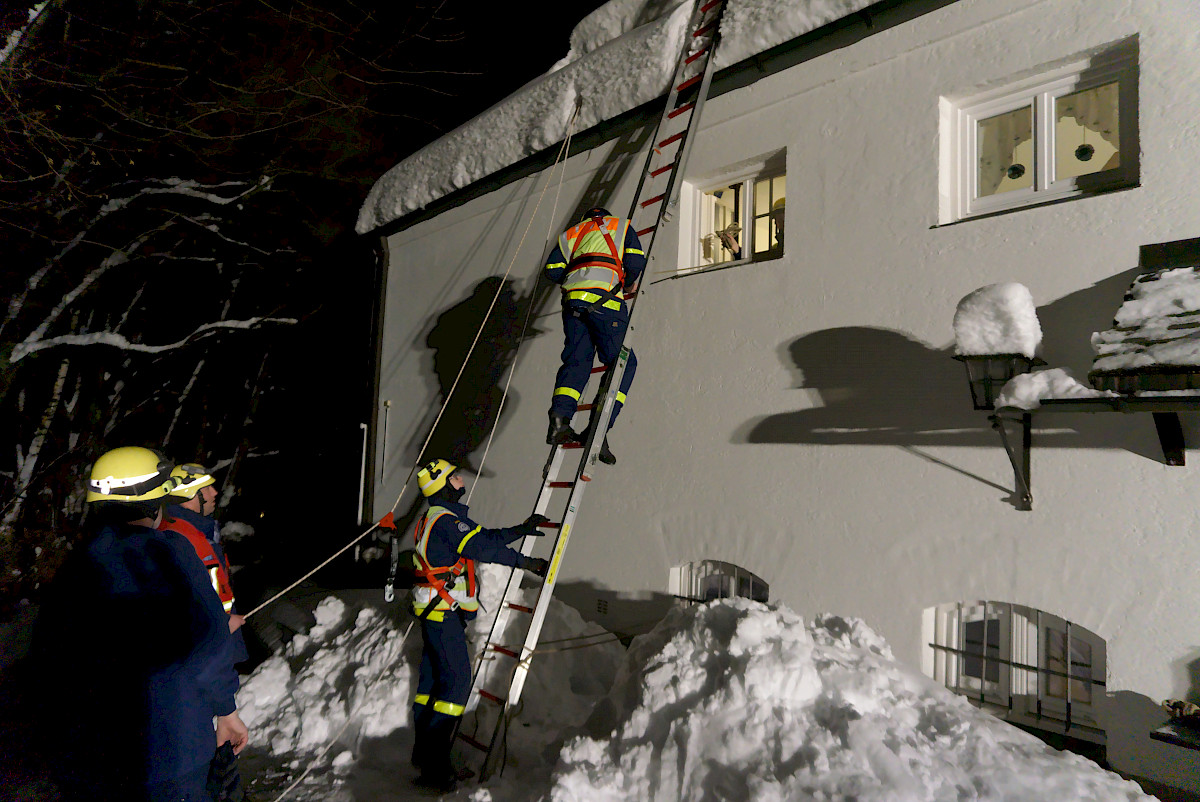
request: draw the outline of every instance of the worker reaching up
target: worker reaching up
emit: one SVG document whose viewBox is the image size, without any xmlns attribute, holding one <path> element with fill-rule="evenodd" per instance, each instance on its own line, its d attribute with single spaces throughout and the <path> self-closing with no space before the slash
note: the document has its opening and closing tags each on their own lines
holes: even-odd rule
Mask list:
<svg viewBox="0 0 1200 802">
<path fill-rule="evenodd" d="M 464 491 L 464 482 L 456 467 L 443 459 L 434 459 L 417 473 L 420 490 L 431 506 L 418 520 L 415 529 L 413 609 L 420 621 L 424 643 L 413 706 L 414 724 L 413 764 L 421 771 L 418 783 L 448 792 L 453 790 L 458 779 L 450 759 L 454 731 L 468 701 L 472 679 L 465 624 L 477 616 L 479 584 L 474 563 L 485 562 L 513 566 L 544 577 L 548 568 L 547 560 L 529 557 L 507 546 L 521 537 L 544 534 L 536 528 L 548 520 L 535 514 L 516 527 L 487 529 L 469 519 L 467 506 L 459 501 Z"/>
<path fill-rule="evenodd" d="M 561 445 L 578 437 L 571 427 L 571 421 L 590 374 L 594 358 L 598 355 L 602 364 L 611 368 L 616 361 L 629 323 L 629 312 L 622 295 L 636 290 L 646 263 L 640 240 L 630 221 L 613 216 L 602 206 L 588 210 L 578 224 L 563 232 L 548 258 L 545 268 L 547 279 L 562 286 L 562 309 L 565 343 L 549 411 L 548 444 Z M 631 350 L 599 455 L 606 464 L 616 463 L 605 436 L 622 407 L 636 371 L 636 358 Z M 595 424 L 596 408 L 589 427 Z"/>
</svg>

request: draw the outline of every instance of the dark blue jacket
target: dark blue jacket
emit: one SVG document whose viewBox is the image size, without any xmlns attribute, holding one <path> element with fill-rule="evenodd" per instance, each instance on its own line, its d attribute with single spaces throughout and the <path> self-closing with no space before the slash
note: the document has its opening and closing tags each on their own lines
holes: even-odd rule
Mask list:
<svg viewBox="0 0 1200 802">
<path fill-rule="evenodd" d="M 164 513 L 167 517 L 179 519 L 189 523 L 202 533 L 212 546 L 215 554 L 228 571 L 228 562 L 218 538 L 217 520 L 177 505 L 169 505 Z M 229 645 L 230 649 L 229 660 L 234 664 L 249 660 L 249 655 L 240 629 L 232 634 Z M 236 600 L 232 612 L 237 612 Z"/>
<path fill-rule="evenodd" d="M 187 775 L 208 764 L 216 751 L 212 717 L 234 712 L 238 677 L 227 659 L 230 637 L 226 615 L 191 544 L 182 535 L 122 524 L 105 526 L 62 567 L 40 615 L 35 638 L 35 654 L 47 671 L 43 677 L 54 694 L 46 700 L 71 728 L 64 753 L 81 759 L 102 776 L 116 774 L 133 785 L 154 783 Z"/>
</svg>

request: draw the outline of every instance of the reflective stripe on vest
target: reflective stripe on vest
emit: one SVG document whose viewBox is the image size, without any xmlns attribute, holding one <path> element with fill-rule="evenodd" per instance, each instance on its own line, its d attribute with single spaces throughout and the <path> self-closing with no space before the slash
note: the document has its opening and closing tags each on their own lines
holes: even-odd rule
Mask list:
<svg viewBox="0 0 1200 802">
<path fill-rule="evenodd" d="M 180 519 L 164 518 L 158 528 L 162 531 L 172 531 L 182 535 L 187 539 L 203 563 L 212 585 L 218 596 L 226 613 L 231 613 L 235 600 L 228 574 L 228 568 L 217 556 L 212 544 L 199 529 L 189 522 Z"/>
<path fill-rule="evenodd" d="M 588 219 L 569 229 L 560 236 L 558 245 L 568 263 L 568 272 L 561 286 L 567 298 L 593 301 L 609 290 L 624 283 L 623 263 L 625 238 L 630 222 L 614 217 Z M 621 307 L 618 300 L 614 308 Z"/>
<path fill-rule="evenodd" d="M 459 608 L 469 611 L 478 610 L 477 583 L 474 560 L 461 558 L 450 566 L 432 566 L 426 555 L 429 537 L 435 524 L 445 515 L 456 517 L 450 510 L 434 505 L 418 521 L 414 531 L 415 547 L 413 559 L 417 577 L 413 590 L 413 610 L 420 615 L 436 597 L 438 602 L 428 618 L 434 621 L 444 620 L 444 613 Z"/>
</svg>

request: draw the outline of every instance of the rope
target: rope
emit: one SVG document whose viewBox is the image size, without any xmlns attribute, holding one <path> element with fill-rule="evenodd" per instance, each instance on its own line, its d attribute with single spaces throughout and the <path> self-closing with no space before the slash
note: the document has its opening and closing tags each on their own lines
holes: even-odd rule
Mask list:
<svg viewBox="0 0 1200 802">
<path fill-rule="evenodd" d="M 516 259 L 547 189 L 553 178 L 554 168 L 562 163 L 559 179 L 551 215 L 548 221 L 546 239 L 548 243 L 557 214 L 557 208 L 565 173 L 565 157 L 569 155 L 569 150 L 575 122 L 582 105 L 580 99 L 568 123 L 567 135 L 553 165 L 529 219 L 528 223 L 506 272 L 506 278 Z M 486 462 L 505 405 L 518 360 L 514 358 L 509 370 L 501 400 L 486 443 L 484 453 L 480 459 L 479 468 L 481 473 Z M 531 320 L 534 306 L 533 302 L 541 275 L 539 266 L 539 275 L 534 284 L 518 343 L 523 342 Z M 472 481 L 472 485 L 464 503 L 469 503 L 478 479 Z M 493 301 L 493 306 L 503 286 L 502 282 Z M 488 318 L 485 314 L 484 325 Z M 483 323 L 479 331 L 483 332 Z M 488 315 L 492 312 L 489 306 Z"/>
<path fill-rule="evenodd" d="M 341 728 L 326 745 L 322 751 L 315 756 L 301 775 L 276 798 L 273 802 L 280 802 L 304 780 L 311 772 L 314 766 L 327 754 L 330 749 L 340 738 L 353 720 L 354 716 L 348 715 L 346 721 Z M 371 681 L 362 697 L 365 701 L 368 697 L 375 684 L 389 667 L 406 642 L 415 622 L 411 620 L 401 639 L 397 654 L 393 655 L 386 660 L 383 667 Z"/>
</svg>

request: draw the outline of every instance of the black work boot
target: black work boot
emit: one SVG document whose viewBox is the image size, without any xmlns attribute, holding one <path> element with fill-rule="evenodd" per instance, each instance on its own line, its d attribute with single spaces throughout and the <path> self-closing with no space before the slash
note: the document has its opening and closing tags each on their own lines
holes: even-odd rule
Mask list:
<svg viewBox="0 0 1200 802">
<path fill-rule="evenodd" d="M 611 452 L 606 435 L 598 453 L 598 457 L 600 461 L 608 465 L 614 465 L 616 461 L 616 456 Z"/>
<path fill-rule="evenodd" d="M 546 441 L 548 445 L 560 445 L 571 442 L 575 439 L 575 434 L 570 424 L 570 418 L 550 411 L 549 416 L 549 426 Z"/>
</svg>

